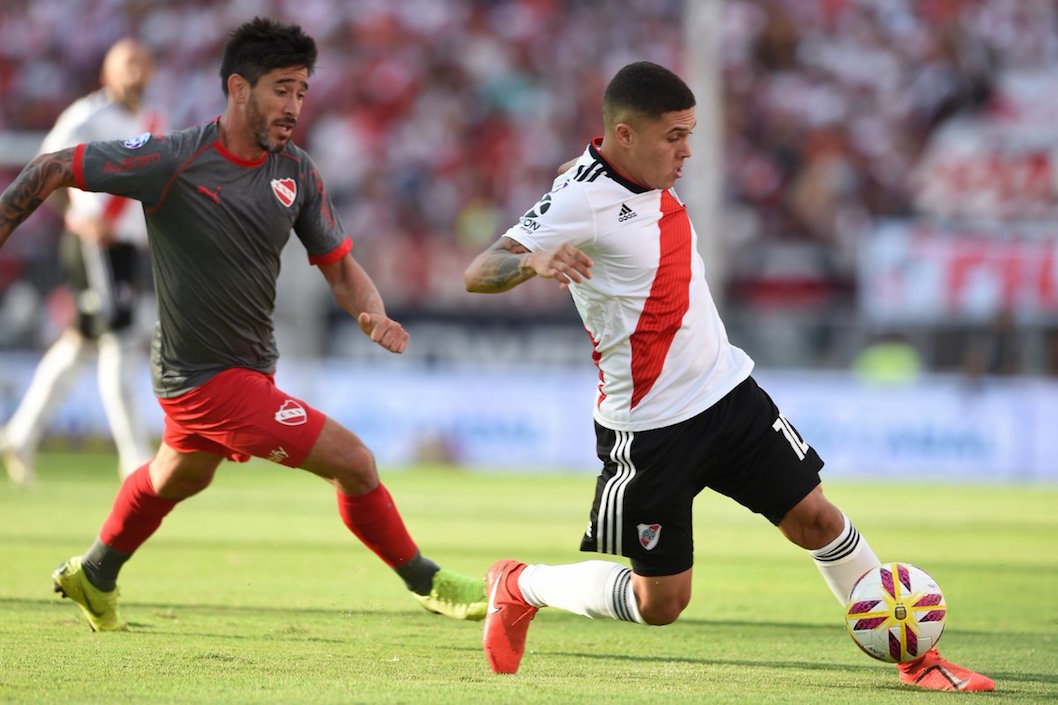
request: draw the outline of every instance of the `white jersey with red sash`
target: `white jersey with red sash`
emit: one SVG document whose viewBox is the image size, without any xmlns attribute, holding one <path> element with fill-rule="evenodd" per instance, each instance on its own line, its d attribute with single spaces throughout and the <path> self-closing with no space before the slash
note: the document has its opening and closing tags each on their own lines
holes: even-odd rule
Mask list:
<svg viewBox="0 0 1058 705">
<path fill-rule="evenodd" d="M 107 96 L 105 91 L 101 89 L 78 99 L 63 111 L 41 145 L 41 153 L 49 153 L 92 141 L 121 139 L 145 133 L 155 133 L 163 129 L 163 122 L 157 112 L 144 109 L 133 112 Z M 141 207 L 130 199 L 105 193 L 94 193 L 69 188 L 70 203 L 67 214 L 68 220 L 74 222 L 102 219 L 109 225 L 115 241 L 143 247 L 147 245 L 146 227 Z"/>
<path fill-rule="evenodd" d="M 554 182 L 553 188 L 504 235 L 537 252 L 570 242 L 593 258 L 592 278 L 568 287 L 594 346 L 593 357 L 600 374 L 594 417 L 601 426 L 620 431 L 637 431 L 664 427 L 692 418 L 711 406 L 749 376 L 754 364 L 746 353 L 730 343 L 707 284 L 695 232 L 684 206 L 673 189 L 650 189 L 630 181 L 609 165 L 592 143 L 574 165 Z"/>
</svg>

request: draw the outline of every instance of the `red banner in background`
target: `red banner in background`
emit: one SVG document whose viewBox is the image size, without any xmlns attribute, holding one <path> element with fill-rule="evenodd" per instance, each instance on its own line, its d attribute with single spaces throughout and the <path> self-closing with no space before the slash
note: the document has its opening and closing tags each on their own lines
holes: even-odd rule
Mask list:
<svg viewBox="0 0 1058 705">
<path fill-rule="evenodd" d="M 1058 217 L 1058 131 L 1000 125 L 983 126 L 975 123 L 957 123 L 941 131 L 931 143 L 915 172 L 915 207 L 921 214 L 937 218 L 1041 219 Z"/>
<path fill-rule="evenodd" d="M 988 109 L 980 113 L 954 118 L 943 125 L 933 134 L 913 174 L 916 210 L 924 216 L 945 219 L 985 219 L 1042 220 L 1058 217 L 1058 71 L 1006 71 L 998 74 Z"/>
<path fill-rule="evenodd" d="M 969 225 L 950 225 L 908 221 L 888 221 L 881 224 L 862 244 L 859 261 L 859 304 L 862 312 L 874 322 L 943 324 L 986 322 L 1002 311 L 1015 310 L 1021 320 L 1058 321 L 1058 225 L 977 224 Z"/>
</svg>

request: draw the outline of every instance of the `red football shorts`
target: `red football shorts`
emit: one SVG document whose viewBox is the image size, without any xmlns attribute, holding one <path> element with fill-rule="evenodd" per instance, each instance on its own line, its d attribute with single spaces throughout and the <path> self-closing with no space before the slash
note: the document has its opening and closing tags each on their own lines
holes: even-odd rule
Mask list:
<svg viewBox="0 0 1058 705">
<path fill-rule="evenodd" d="M 219 373 L 200 386 L 174 398 L 158 398 L 165 415 L 163 441 L 178 452 L 207 451 L 238 462 L 246 462 L 251 456 L 263 458 L 291 467 L 300 467 L 320 435 L 326 415 L 277 388 L 271 375 L 243 368 L 229 368 Z"/>
</svg>

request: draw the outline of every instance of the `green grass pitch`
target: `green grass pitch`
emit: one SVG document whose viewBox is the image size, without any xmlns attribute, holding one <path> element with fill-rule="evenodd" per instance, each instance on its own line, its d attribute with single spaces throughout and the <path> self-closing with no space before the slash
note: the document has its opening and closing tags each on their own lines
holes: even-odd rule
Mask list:
<svg viewBox="0 0 1058 705">
<path fill-rule="evenodd" d="M 179 507 L 126 567 L 119 584 L 130 633 L 92 634 L 75 606 L 50 592 L 50 572 L 62 559 L 82 552 L 97 532 L 118 486 L 112 455 L 49 453 L 40 458 L 41 483 L 31 492 L 15 489 L 0 475 L 0 703 L 737 703 L 741 705 L 772 703 L 1058 703 L 1058 486 L 832 483 L 827 494 L 849 514 L 883 560 L 907 560 L 928 569 L 944 589 L 950 610 L 942 651 L 996 678 L 996 694 L 933 694 L 898 685 L 894 669 L 860 653 L 844 630 L 841 612 L 809 559 L 766 522 L 723 498 L 704 493 L 696 502 L 696 565 L 693 602 L 677 623 L 666 627 L 645 627 L 543 610 L 533 622 L 521 671 L 515 676 L 492 675 L 480 649 L 480 623 L 458 622 L 426 613 L 409 597 L 396 576 L 344 529 L 330 487 L 310 475 L 261 462 L 222 465 L 213 487 Z M 481 575 L 496 558 L 513 557 L 536 562 L 572 562 L 588 557 L 576 551 L 594 487 L 591 475 L 475 474 L 436 467 L 382 473 L 423 552 L 455 570 Z"/>
</svg>

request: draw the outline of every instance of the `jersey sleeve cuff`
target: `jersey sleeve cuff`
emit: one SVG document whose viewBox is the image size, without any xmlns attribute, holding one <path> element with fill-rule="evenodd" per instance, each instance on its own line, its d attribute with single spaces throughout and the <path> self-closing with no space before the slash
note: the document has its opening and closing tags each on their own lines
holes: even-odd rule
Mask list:
<svg viewBox="0 0 1058 705">
<path fill-rule="evenodd" d="M 516 226 L 511 228 L 500 236 L 502 237 L 506 237 L 525 247 L 531 252 L 536 251 L 537 245 L 520 230 L 518 226 Z"/>
<path fill-rule="evenodd" d="M 86 190 L 84 178 L 84 158 L 85 144 L 83 143 L 76 146 L 73 153 L 73 162 L 72 167 L 75 186 L 80 190 Z"/>
<path fill-rule="evenodd" d="M 350 238 L 346 237 L 343 242 L 329 252 L 318 255 L 310 255 L 309 260 L 311 264 L 317 266 L 329 264 L 339 260 L 352 250 L 353 244 Z"/>
</svg>

